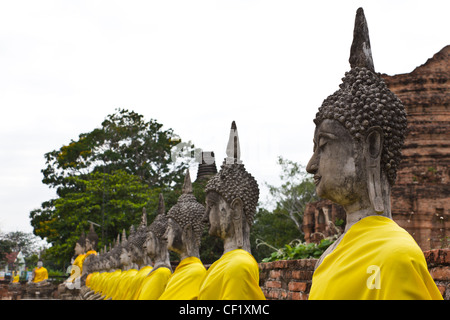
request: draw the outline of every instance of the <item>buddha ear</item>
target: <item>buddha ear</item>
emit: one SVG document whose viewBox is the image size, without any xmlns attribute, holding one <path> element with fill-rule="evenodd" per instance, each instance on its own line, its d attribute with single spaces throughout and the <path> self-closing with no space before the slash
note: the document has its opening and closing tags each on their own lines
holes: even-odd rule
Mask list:
<svg viewBox="0 0 450 320">
<path fill-rule="evenodd" d="M 235 220 L 242 218 L 243 214 L 243 202 L 240 198 L 236 198 L 232 201 L 231 206 L 231 207 L 233 211 L 232 217 L 234 221 Z"/>
<path fill-rule="evenodd" d="M 232 211 L 232 223 L 234 227 L 235 238 L 236 244 L 238 248 L 242 248 L 244 243 L 243 238 L 244 238 L 243 229 L 243 203 L 241 199 L 240 198 L 236 198 L 232 201 L 231 205 Z"/>
<path fill-rule="evenodd" d="M 192 225 L 191 226 L 190 224 L 185 226 L 182 235 L 182 240 L 183 244 L 187 249 L 188 252 L 192 252 L 190 250 L 194 241 L 194 233 Z"/>
<path fill-rule="evenodd" d="M 381 155 L 383 147 L 383 132 L 380 126 L 370 127 L 366 134 L 364 146 L 364 153 L 366 168 L 369 197 L 376 213 L 381 215 L 384 211 L 384 206 L 381 188 Z"/>
</svg>

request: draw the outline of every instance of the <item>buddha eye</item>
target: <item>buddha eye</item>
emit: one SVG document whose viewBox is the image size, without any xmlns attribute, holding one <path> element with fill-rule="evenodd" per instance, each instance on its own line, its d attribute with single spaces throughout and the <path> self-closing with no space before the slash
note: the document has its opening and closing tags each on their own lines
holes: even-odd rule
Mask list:
<svg viewBox="0 0 450 320">
<path fill-rule="evenodd" d="M 319 149 L 322 149 L 322 151 L 325 145 L 326 145 L 328 141 L 325 139 L 320 139 L 319 142 Z"/>
</svg>

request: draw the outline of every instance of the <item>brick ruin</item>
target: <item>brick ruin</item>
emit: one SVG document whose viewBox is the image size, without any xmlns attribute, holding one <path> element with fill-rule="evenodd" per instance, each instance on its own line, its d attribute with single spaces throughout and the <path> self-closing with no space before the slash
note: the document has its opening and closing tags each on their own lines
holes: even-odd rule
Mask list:
<svg viewBox="0 0 450 320">
<path fill-rule="evenodd" d="M 450 204 L 450 112 L 450 83 L 449 79 L 450 71 L 450 46 L 446 46 L 425 63 L 410 73 L 391 76 L 382 75 L 390 89 L 401 99 L 405 106 L 408 117 L 408 131 L 402 153 L 403 158 L 397 173 L 397 180 L 392 190 L 391 200 L 393 219 L 411 234 L 422 249 L 427 250 L 448 247 L 450 242 L 449 228 Z M 334 222 L 338 219 L 345 219 L 345 214 L 342 208 L 328 200 L 322 200 L 308 204 L 305 210 L 303 228 L 306 242 L 317 242 L 324 236 L 331 236 L 336 230 L 331 227 L 329 222 Z"/>
<path fill-rule="evenodd" d="M 450 106 L 450 46 L 446 46 L 425 63 L 410 73 L 391 76 L 382 75 L 388 86 L 404 103 L 408 116 L 408 131 L 402 153 L 403 157 L 399 170 L 396 183 L 392 190 L 391 201 L 392 205 L 393 219 L 413 236 L 423 250 L 448 247 L 450 242 L 449 228 L 450 204 Z"/>
</svg>

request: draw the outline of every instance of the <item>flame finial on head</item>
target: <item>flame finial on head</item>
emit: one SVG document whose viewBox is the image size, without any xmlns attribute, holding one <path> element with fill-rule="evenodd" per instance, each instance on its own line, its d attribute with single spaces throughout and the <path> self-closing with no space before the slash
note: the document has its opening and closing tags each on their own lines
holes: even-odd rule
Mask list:
<svg viewBox="0 0 450 320">
<path fill-rule="evenodd" d="M 188 194 L 193 193 L 192 182 L 191 183 L 190 173 L 188 169 L 185 177 L 184 182 L 182 189 L 182 193 L 184 194 Z"/>
<path fill-rule="evenodd" d="M 226 161 L 225 159 L 226 164 L 241 164 L 242 162 L 240 159 L 240 147 L 238 134 L 236 125 L 235 121 L 233 121 L 231 126 L 229 138 L 226 151 L 226 156 L 227 154 Z"/>
<path fill-rule="evenodd" d="M 373 72 L 375 72 L 371 49 L 368 27 L 363 8 L 358 8 L 355 19 L 355 23 L 353 35 L 353 41 L 351 46 L 349 62 L 352 68 L 359 67 L 364 67 L 368 69 Z"/>
</svg>

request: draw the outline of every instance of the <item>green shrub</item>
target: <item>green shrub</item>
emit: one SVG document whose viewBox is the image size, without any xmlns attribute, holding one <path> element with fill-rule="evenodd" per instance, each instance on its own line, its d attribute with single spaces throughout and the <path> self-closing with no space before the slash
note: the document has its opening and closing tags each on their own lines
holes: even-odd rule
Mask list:
<svg viewBox="0 0 450 320">
<path fill-rule="evenodd" d="M 296 240 L 275 251 L 268 257 L 263 259 L 262 262 L 269 262 L 281 260 L 293 260 L 298 259 L 319 258 L 322 254 L 335 240 L 334 238 L 327 238 L 321 240 L 319 244 L 313 243 L 307 243 Z"/>
</svg>

